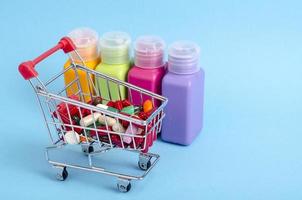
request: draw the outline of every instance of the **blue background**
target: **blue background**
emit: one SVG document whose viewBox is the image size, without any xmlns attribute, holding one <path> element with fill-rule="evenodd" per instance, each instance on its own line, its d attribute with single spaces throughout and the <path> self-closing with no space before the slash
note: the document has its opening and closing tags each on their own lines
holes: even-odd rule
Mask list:
<svg viewBox="0 0 302 200">
<path fill-rule="evenodd" d="M 245 1 L 162 1 L 158 0 L 146 1 L 46 1 L 22 1 L 2 0 L 0 4 L 0 52 L 1 70 L 0 89 L 1 93 L 0 116 L 1 131 L 0 150 L 0 183 L 1 199 L 81 199 L 85 197 L 96 199 L 241 199 L 302 199 L 302 153 L 301 149 L 302 131 L 301 127 L 302 99 L 301 91 L 302 87 L 302 5 L 300 1 L 257 0 Z M 169 144 L 158 141 L 152 150 L 161 154 L 161 160 L 151 173 L 145 180 L 133 182 L 133 189 L 125 195 L 115 191 L 115 178 L 70 169 L 70 178 L 64 182 L 56 181 L 52 170 L 44 158 L 44 147 L 49 143 L 42 117 L 32 89 L 19 75 L 17 67 L 20 62 L 33 58 L 56 43 L 60 37 L 79 26 L 92 27 L 100 33 L 113 30 L 122 30 L 130 33 L 133 39 L 142 34 L 154 34 L 162 36 L 168 44 L 179 39 L 189 39 L 197 42 L 202 47 L 201 64 L 206 73 L 205 108 L 205 125 L 203 131 L 191 146 L 186 147 Z M 59 54 L 37 67 L 41 74 L 57 72 L 61 69 L 65 59 L 64 54 Z"/>
</svg>

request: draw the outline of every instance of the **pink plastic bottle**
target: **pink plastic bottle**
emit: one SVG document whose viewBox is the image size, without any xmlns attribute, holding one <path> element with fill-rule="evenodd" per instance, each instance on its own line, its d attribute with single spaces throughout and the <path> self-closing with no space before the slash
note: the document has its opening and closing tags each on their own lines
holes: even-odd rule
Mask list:
<svg viewBox="0 0 302 200">
<path fill-rule="evenodd" d="M 161 89 L 162 79 L 165 74 L 166 70 L 164 60 L 164 52 L 165 44 L 163 40 L 159 37 L 155 36 L 140 36 L 136 41 L 134 47 L 135 55 L 134 62 L 134 66 L 130 70 L 128 74 L 128 82 L 135 85 L 158 94 L 161 94 Z M 129 91 L 129 97 L 132 101 L 134 105 L 142 105 L 143 102 L 148 99 L 152 100 L 148 96 L 140 95 L 140 93 L 135 91 Z M 152 141 L 156 139 L 156 134 L 150 134 L 150 138 L 147 139 L 147 144 L 148 146 L 152 145 Z M 158 106 L 160 102 L 154 101 L 155 106 Z"/>
<path fill-rule="evenodd" d="M 134 65 L 130 70 L 128 74 L 128 82 L 135 85 L 153 92 L 161 95 L 161 87 L 162 79 L 166 71 L 165 66 L 164 59 L 164 50 L 165 46 L 164 42 L 160 37 L 154 36 L 141 36 L 135 41 L 134 52 L 135 50 Z M 133 104 L 138 105 L 142 105 L 143 101 L 147 100 L 149 98 L 143 95 L 141 100 L 141 95 L 137 92 L 131 91 L 129 95 L 132 99 Z M 154 102 L 156 106 L 159 102 Z"/>
</svg>

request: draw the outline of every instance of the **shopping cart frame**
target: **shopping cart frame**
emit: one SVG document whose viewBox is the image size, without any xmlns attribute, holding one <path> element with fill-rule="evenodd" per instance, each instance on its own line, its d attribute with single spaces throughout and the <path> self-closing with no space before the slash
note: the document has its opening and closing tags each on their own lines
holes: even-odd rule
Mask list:
<svg viewBox="0 0 302 200">
<path fill-rule="evenodd" d="M 151 170 L 157 163 L 160 157 L 158 154 L 142 152 L 146 145 L 147 136 L 155 132 L 155 135 L 160 131 L 162 120 L 165 115 L 163 109 L 166 105 L 168 101 L 165 97 L 156 94 L 136 86 L 108 76 L 97 71 L 92 70 L 84 66 L 85 64 L 72 42 L 68 37 L 63 37 L 57 45 L 44 53 L 40 56 L 33 60 L 22 63 L 19 67 L 19 70 L 26 81 L 27 79 L 34 90 L 42 112 L 44 120 L 48 130 L 49 135 L 52 145 L 47 147 L 45 153 L 46 159 L 54 168 L 57 172 L 57 178 L 60 180 L 65 180 L 68 175 L 67 168 L 79 169 L 113 176 L 118 178 L 118 182 L 117 185 L 120 192 L 128 192 L 131 187 L 130 180 L 142 180 Z M 77 106 L 80 108 L 86 108 L 93 112 L 98 112 L 107 116 L 111 116 L 119 120 L 128 120 L 132 128 L 133 124 L 144 126 L 146 127 L 146 135 L 141 138 L 144 139 L 144 143 L 142 147 L 136 147 L 135 145 L 134 138 L 139 136 L 128 135 L 123 133 L 108 131 L 107 121 L 106 123 L 109 139 L 112 134 L 118 134 L 121 138 L 125 136 L 133 138 L 134 147 L 125 147 L 123 143 L 121 147 L 118 147 L 112 143 L 111 138 L 109 144 L 100 140 L 98 135 L 97 140 L 81 145 L 82 149 L 87 155 L 89 166 L 76 165 L 71 163 L 63 162 L 59 162 L 50 158 L 49 152 L 63 148 L 67 145 L 64 139 L 64 131 L 61 126 L 66 126 L 73 129 L 80 128 L 76 125 L 68 125 L 56 122 L 52 116 L 53 122 L 48 121 L 45 109 L 42 104 L 46 102 L 50 113 L 52 112 L 48 102 L 52 101 L 64 102 L 67 106 L 70 104 Z M 77 73 L 78 69 L 84 71 L 90 76 L 87 76 L 87 81 L 93 83 L 91 76 L 106 79 L 108 88 L 108 82 L 110 82 L 118 85 L 119 91 L 121 87 L 125 87 L 130 90 L 139 91 L 141 95 L 141 102 L 142 100 L 142 95 L 148 95 L 152 98 L 152 102 L 157 101 L 161 101 L 160 105 L 146 120 L 142 120 L 130 117 L 88 104 L 84 100 L 83 92 L 79 83 L 79 76 Z M 106 152 L 114 148 L 125 150 L 139 154 L 139 159 L 138 163 L 143 172 L 140 176 L 128 174 L 112 171 L 102 167 L 96 166 L 93 164 L 92 157 Z M 40 62 L 60 49 L 61 49 L 66 53 L 74 52 L 81 60 L 83 65 L 76 64 L 70 55 L 71 65 L 45 82 L 45 83 L 39 78 L 35 66 Z M 79 89 L 79 95 L 82 101 L 78 101 L 61 95 L 72 84 L 66 86 L 61 90 L 55 94 L 55 93 L 48 91 L 47 87 L 54 82 L 60 77 L 64 75 L 69 70 L 75 70 L 77 79 L 73 84 L 76 83 Z M 55 125 L 59 139 L 54 139 L 50 125 Z M 147 131 L 147 126 L 151 123 L 153 123 L 152 128 Z M 89 129 L 98 131 L 94 122 L 94 127 Z M 94 151 L 89 150 L 97 147 L 98 150 Z M 87 141 L 86 127 L 84 130 Z M 69 117 L 70 117 L 70 112 L 67 108 Z M 91 99 L 93 93 L 90 91 Z M 45 102 L 41 99 L 44 98 Z"/>
</svg>

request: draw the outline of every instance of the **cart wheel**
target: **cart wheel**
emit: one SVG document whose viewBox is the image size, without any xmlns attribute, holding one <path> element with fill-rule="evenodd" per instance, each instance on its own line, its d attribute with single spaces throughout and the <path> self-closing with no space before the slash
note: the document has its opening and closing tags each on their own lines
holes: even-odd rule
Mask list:
<svg viewBox="0 0 302 200">
<path fill-rule="evenodd" d="M 94 147 L 93 146 L 89 146 L 88 149 L 88 153 L 92 153 L 94 151 Z"/>
<path fill-rule="evenodd" d="M 131 187 L 131 184 L 129 180 L 126 180 L 120 179 L 117 184 L 117 187 L 119 191 L 125 193 L 129 191 L 130 191 Z"/>
<path fill-rule="evenodd" d="M 148 155 L 144 154 L 140 154 L 139 157 L 138 165 L 140 169 L 145 171 L 148 170 L 151 166 L 151 161 L 152 157 Z"/>
<path fill-rule="evenodd" d="M 138 161 L 138 165 L 140 169 L 145 171 L 149 169 L 151 165 L 151 161 L 150 160 L 146 162 L 142 161 Z"/>
<path fill-rule="evenodd" d="M 91 145 L 87 146 L 82 146 L 82 151 L 87 154 L 94 152 L 94 147 Z"/>
<path fill-rule="evenodd" d="M 68 172 L 66 168 L 67 167 L 63 167 L 60 173 L 59 171 L 57 174 L 57 179 L 61 181 L 67 180 L 66 179 L 68 176 Z"/>
</svg>

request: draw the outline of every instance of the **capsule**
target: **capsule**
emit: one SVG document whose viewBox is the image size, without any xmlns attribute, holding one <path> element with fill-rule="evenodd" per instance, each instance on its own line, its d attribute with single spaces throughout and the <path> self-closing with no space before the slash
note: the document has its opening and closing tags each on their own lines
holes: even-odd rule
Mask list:
<svg viewBox="0 0 302 200">
<path fill-rule="evenodd" d="M 105 119 L 107 121 L 107 125 L 110 126 L 114 126 L 112 125 L 116 124 L 116 120 L 113 118 L 103 115 L 102 115 L 98 118 L 98 122 L 104 125 L 106 125 Z"/>
<path fill-rule="evenodd" d="M 98 120 L 98 118 L 103 114 L 99 113 L 96 112 L 96 113 L 91 114 L 85 117 L 80 120 L 80 125 L 83 126 L 87 127 L 88 126 L 92 124 Z"/>
<path fill-rule="evenodd" d="M 125 132 L 125 130 L 123 126 L 118 122 L 117 122 L 112 126 L 112 130 L 116 132 L 123 133 Z"/>
<path fill-rule="evenodd" d="M 134 106 L 130 105 L 132 106 L 129 106 L 125 107 L 120 111 L 127 114 L 132 115 L 134 114 L 135 110 Z"/>
<path fill-rule="evenodd" d="M 101 108 L 114 112 L 118 113 L 119 111 L 119 110 L 113 107 L 108 106 L 103 104 L 97 104 L 99 105 L 95 105 L 100 108 Z"/>
<path fill-rule="evenodd" d="M 139 135 L 141 134 L 143 130 L 134 125 L 132 125 L 132 129 L 131 130 L 131 126 L 130 124 L 126 130 L 125 134 L 134 135 Z M 132 137 L 130 136 L 123 136 L 122 138 L 125 143 L 130 144 L 132 141 Z"/>
<path fill-rule="evenodd" d="M 106 109 L 107 111 L 108 107 L 109 106 L 102 104 L 97 104 L 96 106 L 100 108 Z"/>
<path fill-rule="evenodd" d="M 68 131 L 64 134 L 65 138 L 65 142 L 69 144 L 79 144 L 80 142 L 80 137 L 78 133 L 74 131 Z"/>
</svg>

